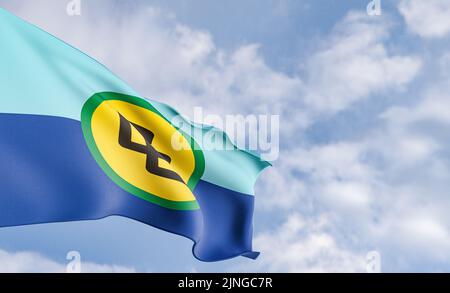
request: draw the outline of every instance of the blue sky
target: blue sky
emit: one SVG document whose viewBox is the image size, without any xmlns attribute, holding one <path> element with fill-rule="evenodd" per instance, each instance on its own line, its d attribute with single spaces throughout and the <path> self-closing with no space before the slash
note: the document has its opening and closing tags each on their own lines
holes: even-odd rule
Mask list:
<svg viewBox="0 0 450 293">
<path fill-rule="evenodd" d="M 70 17 L 64 12 L 68 1 L 0 0 L 1 6 L 38 25 L 101 61 L 142 94 L 169 103 L 188 115 L 194 106 L 202 106 L 209 114 L 280 114 L 281 153 L 272 169 L 265 171 L 256 185 L 255 248 L 263 253 L 257 261 L 240 258 L 218 263 L 201 263 L 192 257 L 190 241 L 127 219 L 115 217 L 98 221 L 51 224 L 0 229 L 0 262 L 19 264 L 17 270 L 32 270 L 28 264 L 40 260 L 36 270 L 58 269 L 65 264 L 65 255 L 70 250 L 79 250 L 83 261 L 90 262 L 93 270 L 130 270 L 155 272 L 278 271 L 366 271 L 366 253 L 375 249 L 381 254 L 382 271 L 448 271 L 450 236 L 449 199 L 448 194 L 450 178 L 448 143 L 450 124 L 449 66 L 450 62 L 450 4 L 444 0 L 382 0 L 383 15 L 370 17 L 366 13 L 367 0 L 340 1 L 336 0 L 304 1 L 285 0 L 207 1 L 148 1 L 82 0 L 82 16 Z"/>
</svg>

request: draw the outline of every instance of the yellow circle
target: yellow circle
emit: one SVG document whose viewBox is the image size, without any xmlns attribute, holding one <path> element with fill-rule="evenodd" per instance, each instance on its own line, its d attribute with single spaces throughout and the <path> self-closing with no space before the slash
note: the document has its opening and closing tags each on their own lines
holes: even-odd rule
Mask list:
<svg viewBox="0 0 450 293">
<path fill-rule="evenodd" d="M 105 100 L 97 107 L 92 115 L 91 126 L 93 138 L 101 155 L 114 172 L 130 184 L 150 194 L 172 201 L 192 201 L 196 199 L 186 183 L 195 171 L 195 158 L 191 146 L 185 137 L 161 116 L 145 108 L 121 100 Z M 149 130 L 155 135 L 151 144 L 157 151 L 170 157 L 170 162 L 160 159 L 158 161 L 158 166 L 176 173 L 182 178 L 183 182 L 159 176 L 149 172 L 146 168 L 146 154 L 125 148 L 119 144 L 120 114 L 132 123 Z M 145 145 L 145 139 L 133 125 L 131 129 L 132 141 L 139 144 Z M 172 145 L 175 140 L 178 146 Z"/>
</svg>

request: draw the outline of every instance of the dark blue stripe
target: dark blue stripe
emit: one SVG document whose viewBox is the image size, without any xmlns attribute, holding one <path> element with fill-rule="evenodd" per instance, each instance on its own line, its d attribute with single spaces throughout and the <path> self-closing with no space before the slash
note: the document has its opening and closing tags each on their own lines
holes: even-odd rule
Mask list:
<svg viewBox="0 0 450 293">
<path fill-rule="evenodd" d="M 168 209 L 145 201 L 126 192 L 107 177 L 92 157 L 84 141 L 79 121 L 56 117 L 32 115 L 0 114 L 0 227 L 42 223 L 100 219 L 112 215 L 120 215 L 140 221 L 161 229 L 187 237 L 195 241 L 194 253 L 197 258 L 206 261 L 219 260 L 251 252 L 253 197 L 235 192 L 201 180 L 194 191 L 200 206 L 200 211 L 180 211 Z"/>
</svg>

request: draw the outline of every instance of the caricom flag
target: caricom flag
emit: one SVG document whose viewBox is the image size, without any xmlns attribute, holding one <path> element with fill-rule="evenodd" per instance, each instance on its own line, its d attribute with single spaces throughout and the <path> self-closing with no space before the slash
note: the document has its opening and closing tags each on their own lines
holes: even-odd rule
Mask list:
<svg viewBox="0 0 450 293">
<path fill-rule="evenodd" d="M 254 259 L 259 253 L 252 251 L 252 218 L 254 206 L 253 186 L 259 174 L 269 164 L 253 154 L 234 147 L 230 150 L 211 150 L 202 146 L 202 138 L 212 131 L 219 132 L 224 144 L 231 145 L 229 138 L 217 129 L 205 127 L 185 121 L 179 125 L 170 122 L 179 114 L 167 105 L 140 98 L 136 92 L 96 61 L 51 35 L 0 8 L 0 227 L 56 222 L 98 219 L 114 215 L 124 216 L 170 232 L 190 238 L 194 241 L 193 254 L 202 261 L 214 261 L 243 255 Z"/>
</svg>

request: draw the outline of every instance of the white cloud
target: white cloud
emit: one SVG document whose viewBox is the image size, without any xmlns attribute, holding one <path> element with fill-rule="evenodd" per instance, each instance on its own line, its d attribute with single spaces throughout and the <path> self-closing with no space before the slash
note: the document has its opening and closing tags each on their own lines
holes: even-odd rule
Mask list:
<svg viewBox="0 0 450 293">
<path fill-rule="evenodd" d="M 257 196 L 257 207 L 264 211 L 280 208 L 285 209 L 297 209 L 297 204 L 301 199 L 305 193 L 305 186 L 301 179 L 299 180 L 291 161 L 290 153 L 284 153 L 274 164 L 273 168 L 267 171 L 263 172 L 258 181 L 255 188 Z"/>
<path fill-rule="evenodd" d="M 307 82 L 306 103 L 315 110 L 334 113 L 347 108 L 359 100 L 366 99 L 374 94 L 384 93 L 388 90 L 401 89 L 413 80 L 421 67 L 421 60 L 416 57 L 390 54 L 384 45 L 384 41 L 389 35 L 389 24 L 385 21 L 376 21 L 364 14 L 350 12 L 346 18 L 337 25 L 328 40 L 324 41 L 324 48 L 312 56 L 307 63 Z"/>
<path fill-rule="evenodd" d="M 272 196 L 272 201 L 267 202 L 267 207 L 282 208 L 291 218 L 288 222 L 274 231 L 261 232 L 256 238 L 256 248 L 264 252 L 261 264 L 271 271 L 336 271 L 361 270 L 364 254 L 371 250 L 377 250 L 391 262 L 395 263 L 401 260 L 410 265 L 415 261 L 445 264 L 450 257 L 448 252 L 450 220 L 447 214 L 450 203 L 447 193 L 450 176 L 449 167 L 437 156 L 440 144 L 436 141 L 429 139 L 426 134 L 411 134 L 407 129 L 392 131 L 390 127 L 397 128 L 397 125 L 388 124 L 385 129 L 377 128 L 360 142 L 334 143 L 297 150 L 290 154 L 290 158 L 296 158 L 288 171 L 304 174 L 301 178 L 301 188 L 294 191 L 290 188 L 299 184 L 289 177 L 284 181 L 278 182 L 275 188 L 277 192 L 274 197 L 271 188 L 266 196 Z M 283 197 L 286 192 L 286 202 L 276 203 Z M 317 225 L 323 220 L 327 224 Z M 406 264 L 406 269 L 414 269 Z M 295 213 L 302 213 L 302 217 Z"/>
<path fill-rule="evenodd" d="M 304 83 L 300 88 L 303 99 L 285 101 L 280 99 L 280 105 L 284 110 L 286 121 L 281 130 L 287 137 L 299 137 L 305 128 L 325 117 L 329 117 L 352 106 L 359 101 L 378 96 L 382 93 L 388 94 L 405 89 L 416 76 L 422 67 L 422 60 L 416 56 L 389 54 L 384 42 L 389 39 L 390 25 L 387 21 L 375 21 L 364 14 L 351 12 L 339 22 L 321 44 L 320 49 L 311 56 L 306 63 Z M 299 175 L 306 174 L 310 177 L 321 176 L 321 194 L 327 199 L 340 198 L 338 203 L 342 207 L 358 203 L 368 205 L 371 186 L 358 183 L 358 182 L 374 175 L 369 172 L 375 172 L 359 162 L 360 144 L 345 143 L 308 149 L 301 143 L 283 151 L 274 169 L 264 173 L 256 190 L 265 195 L 261 207 L 274 207 L 295 208 L 295 204 L 312 191 L 306 188 L 302 178 L 298 181 Z M 404 144 L 411 152 L 415 151 L 419 154 L 421 145 Z M 332 196 L 333 193 L 343 193 L 345 197 Z M 358 191 L 358 195 L 349 193 L 350 190 Z M 346 169 L 339 169 L 344 165 Z M 342 178 L 348 180 L 343 183 Z"/>
<path fill-rule="evenodd" d="M 8 252 L 0 249 L 0 273 L 7 273 L 62 273 L 66 272 L 66 264 L 56 262 L 44 256 L 34 252 Z M 115 265 L 98 264 L 90 262 L 81 262 L 81 273 L 130 273 L 137 272 L 132 268 Z"/>
<path fill-rule="evenodd" d="M 448 125 L 450 124 L 450 94 L 448 90 L 450 86 L 437 84 L 437 85 L 427 89 L 422 98 L 417 104 L 410 107 L 398 106 L 389 108 L 381 116 L 393 123 L 404 125 L 416 123 L 422 121 L 430 121 Z"/>
<path fill-rule="evenodd" d="M 286 221 L 274 231 L 268 231 L 257 236 L 255 240 L 255 248 L 264 251 L 256 265 L 272 272 L 365 272 L 365 254 L 359 254 L 341 247 L 336 242 L 333 236 L 324 231 L 329 221 L 324 217 L 313 220 L 305 220 L 299 213 L 293 213 L 288 216 Z"/>
<path fill-rule="evenodd" d="M 302 188 L 293 199 L 289 188 L 290 178 L 285 181 L 286 187 L 277 194 L 287 193 L 292 203 L 284 206 L 288 211 L 295 210 L 303 212 L 307 221 L 326 214 L 329 221 L 326 228 L 318 228 L 315 233 L 323 233 L 339 247 L 345 251 L 359 251 L 365 248 L 366 252 L 375 248 L 383 254 L 388 254 L 393 263 L 404 258 L 408 264 L 408 258 L 414 255 L 414 261 L 425 263 L 445 263 L 450 257 L 448 252 L 450 219 L 447 214 L 450 203 L 447 194 L 450 173 L 448 163 L 441 156 L 443 142 L 433 135 L 410 124 L 401 124 L 389 121 L 385 121 L 369 131 L 363 138 L 353 142 L 334 142 L 323 145 L 314 145 L 297 149 L 289 154 L 290 164 L 286 171 L 301 174 Z M 261 233 L 263 242 L 269 242 L 269 233 Z M 354 245 L 358 250 L 351 249 Z M 301 243 L 306 240 L 301 237 Z M 276 236 L 273 241 L 280 238 Z M 403 108 L 407 111 L 411 108 Z M 343 238 L 347 240 L 342 243 Z"/>
<path fill-rule="evenodd" d="M 425 1 L 421 0 L 402 0 L 399 4 L 399 10 L 402 15 L 403 16 L 408 27 L 411 31 L 425 38 L 439 38 L 447 36 L 450 32 L 450 2 L 446 0 L 429 0 Z"/>
<path fill-rule="evenodd" d="M 443 191 L 438 187 L 430 188 L 429 181 L 441 184 L 447 179 L 448 168 L 439 161 L 438 152 L 442 149 L 441 142 L 428 133 L 411 128 L 409 123 L 399 123 L 398 114 L 391 120 L 387 119 L 389 111 L 371 128 L 366 130 L 363 136 L 355 140 L 338 140 L 324 144 L 298 144 L 282 153 L 280 160 L 275 165 L 276 169 L 263 175 L 259 189 L 260 207 L 285 210 L 292 217 L 276 231 L 263 232 L 257 236 L 257 242 L 263 252 L 261 264 L 271 271 L 364 271 L 365 253 L 374 249 L 392 258 L 390 262 L 400 267 L 398 262 L 413 263 L 407 259 L 412 255 L 421 262 L 434 262 L 447 260 L 450 255 L 442 252 L 450 240 L 449 234 L 445 232 L 450 221 L 445 215 L 447 201 L 442 201 Z M 314 54 L 306 66 L 304 83 L 307 94 L 303 111 L 319 122 L 325 113 L 329 116 L 355 105 L 359 101 L 383 94 L 393 96 L 408 90 L 408 86 L 422 67 L 420 56 L 398 55 L 389 54 L 385 44 L 389 41 L 389 24 L 376 22 L 361 15 L 350 13 L 332 32 L 324 44 L 322 50 Z M 446 111 L 442 99 L 438 102 L 435 97 L 422 101 L 430 105 L 400 107 L 406 117 L 422 115 L 427 112 L 430 117 L 446 119 Z M 325 225 L 315 225 L 318 218 L 327 220 Z M 295 226 L 294 223 L 309 223 Z M 392 97 L 392 104 L 398 102 Z"/>
</svg>

